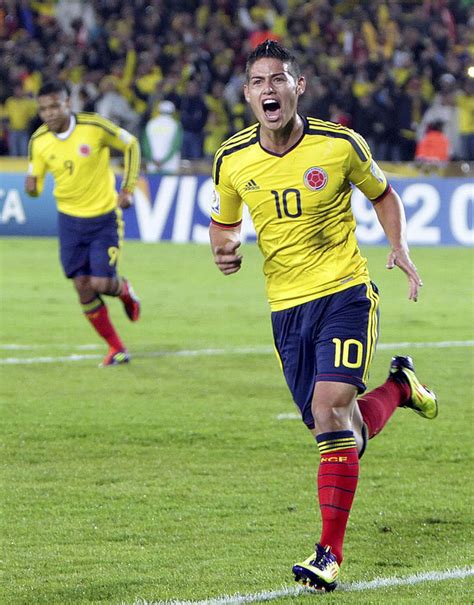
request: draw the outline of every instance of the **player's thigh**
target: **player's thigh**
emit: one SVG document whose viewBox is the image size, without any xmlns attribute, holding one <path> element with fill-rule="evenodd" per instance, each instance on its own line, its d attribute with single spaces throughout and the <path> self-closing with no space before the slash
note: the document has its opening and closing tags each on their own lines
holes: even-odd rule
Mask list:
<svg viewBox="0 0 474 605">
<path fill-rule="evenodd" d="M 314 428 L 314 423 L 311 408 L 316 372 L 316 359 L 313 335 L 320 311 L 320 301 L 312 301 L 282 311 L 272 312 L 272 324 L 275 348 L 288 386 L 295 402 L 300 410 L 304 423 L 310 428 Z"/>
<path fill-rule="evenodd" d="M 58 222 L 59 246 L 61 264 L 64 272 L 68 278 L 72 278 L 82 275 L 88 275 L 90 270 L 89 263 L 89 247 L 87 239 L 87 235 L 84 231 L 84 221 L 74 217 L 58 213 Z"/>
<path fill-rule="evenodd" d="M 316 359 L 317 371 L 316 382 L 322 381 L 347 383 L 356 387 L 359 393 L 365 391 L 369 371 L 378 336 L 378 292 L 374 284 L 362 284 L 332 295 L 324 317 L 317 334 Z"/>
<path fill-rule="evenodd" d="M 121 215 L 115 211 L 103 217 L 102 223 L 98 224 L 97 229 L 89 245 L 89 261 L 91 269 L 91 275 L 98 277 L 114 277 L 117 273 L 117 269 L 123 238 L 123 224 L 120 217 Z"/>
</svg>

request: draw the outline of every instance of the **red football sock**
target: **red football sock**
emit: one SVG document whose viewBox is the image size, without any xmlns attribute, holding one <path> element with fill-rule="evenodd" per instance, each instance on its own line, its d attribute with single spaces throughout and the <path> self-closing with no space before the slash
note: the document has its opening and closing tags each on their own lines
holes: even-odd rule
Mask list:
<svg viewBox="0 0 474 605">
<path fill-rule="evenodd" d="M 318 474 L 318 492 L 322 521 L 322 531 L 319 543 L 324 547 L 329 545 L 339 564 L 343 558 L 343 544 L 346 528 L 358 481 L 359 469 L 359 461 L 357 448 L 353 432 L 349 430 L 321 434 L 316 437 L 321 456 Z"/>
<path fill-rule="evenodd" d="M 410 389 L 407 384 L 401 383 L 389 378 L 385 383 L 359 398 L 358 399 L 358 405 L 365 423 L 368 429 L 368 438 L 370 439 L 379 433 L 393 414 L 397 407 L 404 403 L 410 396 Z"/>
<path fill-rule="evenodd" d="M 108 343 L 111 348 L 118 351 L 125 350 L 125 347 L 112 324 L 109 317 L 107 307 L 99 296 L 88 303 L 82 304 L 83 312 L 99 335 Z"/>
</svg>

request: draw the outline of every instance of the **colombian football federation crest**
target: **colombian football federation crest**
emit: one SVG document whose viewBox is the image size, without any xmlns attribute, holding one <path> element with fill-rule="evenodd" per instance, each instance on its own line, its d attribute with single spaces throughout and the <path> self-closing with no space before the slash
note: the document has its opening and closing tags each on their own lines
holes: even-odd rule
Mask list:
<svg viewBox="0 0 474 605">
<path fill-rule="evenodd" d="M 325 170 L 319 167 L 311 167 L 305 172 L 304 177 L 304 183 L 307 188 L 312 191 L 318 191 L 324 188 L 328 181 L 328 176 Z"/>
<path fill-rule="evenodd" d="M 79 155 L 81 155 L 83 157 L 88 157 L 91 153 L 91 148 L 89 145 L 85 144 L 81 144 L 79 147 Z"/>
</svg>

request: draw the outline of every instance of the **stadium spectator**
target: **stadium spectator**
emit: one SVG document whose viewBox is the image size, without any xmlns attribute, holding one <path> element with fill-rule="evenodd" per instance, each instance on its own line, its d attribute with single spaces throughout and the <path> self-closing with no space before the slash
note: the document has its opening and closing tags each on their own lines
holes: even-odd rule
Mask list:
<svg viewBox="0 0 474 605">
<path fill-rule="evenodd" d="M 387 268 L 399 267 L 408 277 L 409 298 L 416 301 L 422 282 L 409 256 L 405 233 L 405 219 L 402 203 L 371 156 L 366 143 L 358 134 L 344 127 L 312 118 L 302 118 L 298 113 L 298 100 L 305 90 L 305 81 L 293 56 L 277 43 L 267 41 L 255 49 L 248 61 L 245 95 L 259 123 L 223 143 L 215 158 L 213 173 L 215 187 L 210 230 L 211 247 L 217 267 L 227 276 L 241 270 L 242 257 L 238 252 L 244 201 L 250 211 L 264 259 L 267 293 L 271 309 L 275 346 L 286 380 L 305 423 L 316 439 L 320 453 L 318 492 L 322 521 L 322 531 L 314 554 L 292 568 L 296 579 L 326 591 L 335 590 L 343 554 L 343 540 L 358 480 L 359 460 L 366 446 L 366 440 L 378 434 L 398 407 L 410 407 L 423 416 L 433 419 L 437 414 L 436 397 L 417 380 L 410 357 L 392 358 L 389 377 L 383 385 L 356 399 L 366 389 L 366 379 L 377 337 L 378 290 L 370 281 L 365 260 L 361 256 L 355 236 L 355 222 L 350 208 L 351 182 L 373 201 L 375 211 L 391 246 Z"/>
<path fill-rule="evenodd" d="M 83 44 L 87 43 L 88 32 L 94 30 L 96 26 L 96 15 L 93 7 L 93 3 L 89 0 L 58 0 L 55 9 L 55 13 L 57 21 L 62 30 L 73 37 L 76 43 Z"/>
<path fill-rule="evenodd" d="M 400 156 L 399 152 L 398 143 L 397 112 L 394 83 L 390 76 L 387 72 L 382 72 L 376 77 L 374 94 L 372 96 L 373 112 L 378 113 L 382 116 L 383 124 L 382 128 L 373 126 L 377 134 L 375 139 L 374 157 L 379 160 L 390 161 L 398 161 Z"/>
<path fill-rule="evenodd" d="M 208 114 L 206 125 L 204 129 L 204 157 L 209 160 L 212 160 L 222 141 L 228 134 L 229 121 L 223 122 L 220 115 L 215 110 L 210 110 Z"/>
<path fill-rule="evenodd" d="M 438 165 L 447 162 L 450 156 L 450 144 L 449 140 L 443 132 L 443 124 L 440 120 L 428 124 L 424 137 L 417 143 L 415 155 L 415 159 L 420 162 L 425 164 Z"/>
<path fill-rule="evenodd" d="M 395 115 L 398 134 L 398 151 L 399 155 L 398 159 L 402 161 L 409 161 L 413 159 L 416 147 L 417 132 L 427 107 L 422 95 L 420 78 L 416 77 L 410 77 L 397 97 L 395 103 L 396 111 Z"/>
<path fill-rule="evenodd" d="M 140 55 L 133 86 L 135 97 L 135 109 L 139 114 L 143 114 L 147 110 L 148 100 L 156 89 L 158 84 L 164 79 L 160 67 L 156 64 L 152 53 L 143 51 Z"/>
<path fill-rule="evenodd" d="M 257 25 L 256 29 L 249 36 L 249 42 L 251 48 L 255 48 L 260 44 L 267 39 L 277 40 L 281 39 L 269 29 L 264 21 L 260 21 Z"/>
<path fill-rule="evenodd" d="M 181 105 L 181 98 L 184 91 L 184 86 L 180 79 L 180 74 L 178 70 L 174 69 L 169 72 L 165 78 L 162 84 L 162 93 L 164 99 L 172 102 L 175 106 L 179 112 Z"/>
<path fill-rule="evenodd" d="M 458 112 L 460 140 L 461 146 L 461 159 L 468 161 L 474 161 L 474 78 L 467 78 L 456 97 L 456 103 Z"/>
<path fill-rule="evenodd" d="M 190 79 L 187 84 L 185 92 L 181 98 L 180 103 L 180 118 L 183 131 L 182 154 L 182 158 L 186 160 L 199 160 L 203 158 L 203 150 L 204 130 L 207 120 L 208 114 L 208 110 L 201 91 L 199 82 L 195 79 Z"/>
<path fill-rule="evenodd" d="M 432 104 L 426 110 L 418 127 L 418 141 L 425 136 L 427 130 L 428 124 L 435 122 L 441 122 L 443 125 L 443 131 L 449 141 L 450 147 L 450 159 L 459 158 L 459 134 L 458 117 L 456 103 L 456 93 L 450 90 L 446 90 L 439 93 L 435 98 Z"/>
<path fill-rule="evenodd" d="M 8 135 L 9 156 L 27 156 L 28 152 L 29 126 L 32 119 L 36 114 L 36 105 L 33 99 L 24 92 L 22 84 L 17 84 L 14 88 L 14 94 L 6 100 L 4 108 L 4 114 Z"/>
<path fill-rule="evenodd" d="M 176 173 L 179 169 L 181 156 L 182 134 L 182 130 L 180 122 L 175 118 L 175 106 L 171 101 L 163 100 L 158 106 L 159 113 L 146 124 L 142 141 L 143 156 L 147 160 L 147 168 L 149 172 Z"/>
<path fill-rule="evenodd" d="M 123 225 L 121 209 L 130 206 L 139 168 L 139 146 L 135 137 L 97 114 L 72 113 L 68 92 L 62 82 L 51 82 L 44 85 L 38 93 L 39 114 L 44 123 L 30 138 L 30 166 L 24 189 L 29 195 L 36 196 L 41 193 L 46 172 L 51 172 L 55 180 L 54 194 L 57 202 L 61 262 L 66 276 L 73 281 L 83 312 L 95 330 L 109 344 L 109 350 L 101 365 L 108 366 L 128 363 L 130 355 L 111 322 L 102 296 L 120 297 L 129 320 L 135 321 L 139 319 L 140 305 L 127 279 L 117 276 L 117 267 L 121 250 Z M 125 167 L 121 189 L 117 196 L 114 175 L 109 165 L 109 148 L 118 149 L 124 153 Z"/>
<path fill-rule="evenodd" d="M 95 110 L 102 116 L 107 119 L 116 123 L 127 130 L 135 134 L 137 133 L 140 116 L 132 108 L 127 100 L 117 89 L 117 83 L 112 77 L 107 77 L 102 80 L 100 87 L 101 95 L 95 103 Z"/>
<path fill-rule="evenodd" d="M 368 144 L 371 149 L 378 149 L 380 144 L 384 140 L 386 129 L 385 123 L 382 111 L 372 100 L 371 96 L 367 95 L 358 98 L 354 107 L 351 127 L 365 138 Z"/>
<path fill-rule="evenodd" d="M 330 120 L 330 106 L 332 102 L 332 96 L 330 89 L 330 85 L 323 79 L 318 77 L 314 72 L 314 67 L 310 68 L 307 83 L 307 95 L 305 94 L 302 98 L 299 107 L 303 115 L 310 115 L 317 116 L 323 120 Z"/>
</svg>

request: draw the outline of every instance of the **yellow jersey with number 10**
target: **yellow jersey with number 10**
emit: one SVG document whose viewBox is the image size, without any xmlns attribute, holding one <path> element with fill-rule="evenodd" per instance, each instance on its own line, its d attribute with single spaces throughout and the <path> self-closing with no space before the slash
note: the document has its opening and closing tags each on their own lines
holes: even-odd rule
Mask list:
<svg viewBox="0 0 474 605">
<path fill-rule="evenodd" d="M 254 125 L 241 131 L 223 143 L 214 158 L 213 175 L 215 190 L 210 220 L 222 227 L 236 226 L 241 222 L 243 202 L 248 206 L 257 235 L 257 241 L 264 257 L 264 270 L 268 299 L 272 310 L 282 310 L 369 281 L 366 259 L 360 253 L 355 235 L 355 222 L 351 208 L 352 185 L 357 186 L 370 200 L 375 201 L 384 196 L 390 189 L 384 174 L 373 160 L 366 141 L 354 131 L 336 124 L 312 118 L 304 118 L 304 132 L 299 142 L 282 155 L 272 154 L 261 147 L 259 140 L 259 124 Z"/>
<path fill-rule="evenodd" d="M 138 176 L 140 163 L 140 150 L 136 137 L 97 114 L 82 112 L 74 115 L 75 125 L 67 138 L 61 138 L 47 128 L 45 124 L 35 131 L 30 140 L 29 151 L 29 175 L 37 177 L 38 193 L 42 190 L 45 173 L 52 172 L 55 181 L 54 194 L 59 212 L 79 217 L 93 217 L 105 214 L 116 208 L 117 200 L 114 174 L 110 166 L 110 146 L 124 152 L 125 166 L 122 188 L 132 192 Z"/>
</svg>

